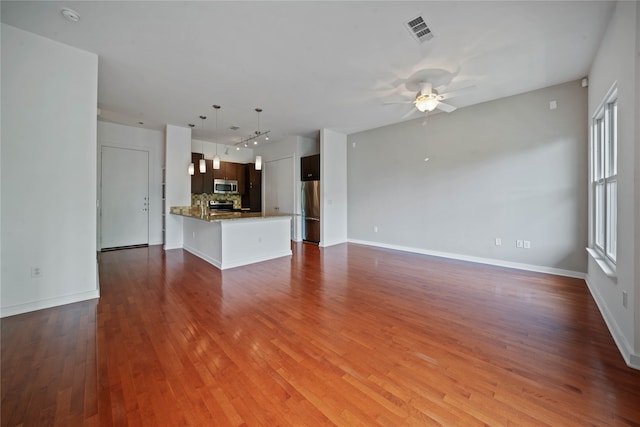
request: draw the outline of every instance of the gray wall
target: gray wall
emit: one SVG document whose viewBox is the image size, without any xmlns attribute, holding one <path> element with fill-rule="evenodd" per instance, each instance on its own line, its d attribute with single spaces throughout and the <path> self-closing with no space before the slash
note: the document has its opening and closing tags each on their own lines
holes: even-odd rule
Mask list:
<svg viewBox="0 0 640 427">
<path fill-rule="evenodd" d="M 542 267 L 569 272 L 586 272 L 587 218 L 587 92 L 577 80 L 568 83 L 461 109 L 449 114 L 444 113 L 350 135 L 348 139 L 348 236 L 350 240 L 465 258 Z M 531 249 L 515 248 L 518 239 L 531 241 Z M 495 238 L 502 238 L 502 246 L 495 246 Z M 550 109 L 551 100 L 557 101 L 557 109 Z"/>
<path fill-rule="evenodd" d="M 627 364 L 640 370 L 640 232 L 640 219 L 638 212 L 640 205 L 640 162 L 637 157 L 640 144 L 640 82 L 638 75 L 640 52 L 640 2 L 617 2 L 616 7 L 589 73 L 589 118 L 593 115 L 613 84 L 617 82 L 618 96 L 618 148 L 617 261 L 615 277 L 609 277 L 598 264 L 593 257 L 589 256 L 587 283 Z M 623 292 L 628 292 L 628 307 L 623 306 Z"/>
</svg>

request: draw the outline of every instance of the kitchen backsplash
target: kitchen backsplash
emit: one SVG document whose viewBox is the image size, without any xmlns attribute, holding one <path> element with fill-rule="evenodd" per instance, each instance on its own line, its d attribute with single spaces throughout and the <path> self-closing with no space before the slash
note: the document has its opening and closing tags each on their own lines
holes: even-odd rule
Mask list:
<svg viewBox="0 0 640 427">
<path fill-rule="evenodd" d="M 209 200 L 228 200 L 233 202 L 234 209 L 241 209 L 241 195 L 210 194 L 197 194 L 191 193 L 191 206 L 200 206 L 203 201 L 208 204 Z"/>
</svg>

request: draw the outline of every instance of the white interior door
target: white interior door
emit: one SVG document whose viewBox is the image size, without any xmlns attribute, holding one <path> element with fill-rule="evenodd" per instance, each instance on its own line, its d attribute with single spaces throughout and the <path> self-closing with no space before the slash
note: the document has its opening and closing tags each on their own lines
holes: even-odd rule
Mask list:
<svg viewBox="0 0 640 427">
<path fill-rule="evenodd" d="M 148 244 L 149 212 L 149 153 L 144 151 L 103 146 L 101 152 L 101 168 L 102 172 L 101 187 L 101 249 Z"/>
<path fill-rule="evenodd" d="M 265 188 L 265 212 L 272 213 L 294 213 L 294 194 L 293 167 L 292 158 L 286 158 L 265 163 L 263 176 Z"/>
</svg>

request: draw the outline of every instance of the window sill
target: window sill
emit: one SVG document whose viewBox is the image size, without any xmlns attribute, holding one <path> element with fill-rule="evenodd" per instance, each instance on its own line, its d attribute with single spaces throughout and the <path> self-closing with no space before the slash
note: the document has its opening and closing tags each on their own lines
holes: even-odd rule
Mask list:
<svg viewBox="0 0 640 427">
<path fill-rule="evenodd" d="M 605 275 L 617 283 L 617 275 L 615 269 L 613 269 L 609 263 L 608 264 L 599 253 L 593 249 L 587 247 L 586 249 L 588 253 L 598 265 Z"/>
</svg>

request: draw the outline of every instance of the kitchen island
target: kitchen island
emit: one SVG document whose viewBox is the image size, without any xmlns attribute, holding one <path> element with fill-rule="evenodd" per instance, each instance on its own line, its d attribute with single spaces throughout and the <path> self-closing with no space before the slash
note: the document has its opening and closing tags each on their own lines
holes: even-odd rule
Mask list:
<svg viewBox="0 0 640 427">
<path fill-rule="evenodd" d="M 280 214 L 268 214 L 257 212 L 233 212 L 203 211 L 199 208 L 183 207 L 171 207 L 171 214 L 183 217 L 183 248 L 222 270 L 272 259 L 292 255 L 291 246 L 291 216 Z"/>
</svg>

